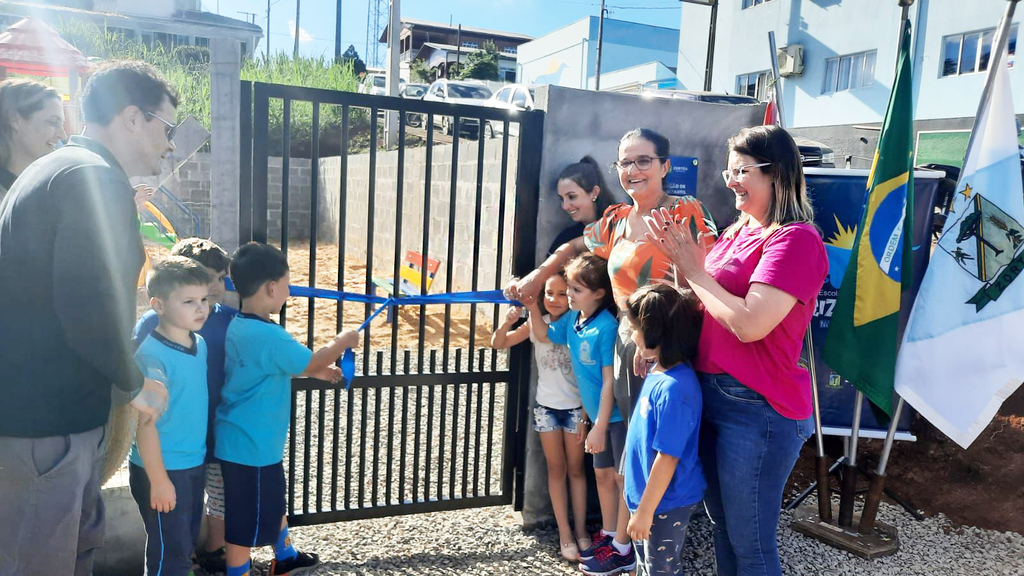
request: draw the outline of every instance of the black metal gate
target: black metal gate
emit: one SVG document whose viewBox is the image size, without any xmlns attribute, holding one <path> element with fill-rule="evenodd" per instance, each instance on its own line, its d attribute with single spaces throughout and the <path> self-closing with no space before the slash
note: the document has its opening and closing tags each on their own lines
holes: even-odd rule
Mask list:
<svg viewBox="0 0 1024 576">
<path fill-rule="evenodd" d="M 421 269 L 431 260 L 440 260 L 439 282 L 428 290 L 428 274 L 420 274 L 420 291 L 434 293 L 501 288 L 502 279 L 530 271 L 534 258 L 542 114 L 268 84 L 242 82 L 240 239 L 276 243 L 290 256 L 293 285 L 303 275 L 308 285 L 331 289 L 372 292 L 375 276 L 384 272 L 397 282 L 411 252 L 422 254 Z M 471 305 L 460 317 L 459 305 L 403 307 L 387 328 L 370 326 L 364 334 L 363 353 L 357 356 L 357 378 L 346 390 L 315 379 L 293 379 L 291 428 L 285 458 L 289 523 L 300 525 L 512 503 L 521 510 L 529 363 L 523 347 L 500 353 L 479 342 L 489 316 L 492 327 L 501 322 L 497 305 Z M 372 313 L 371 304 L 292 298 L 282 312 L 281 322 L 298 334 L 304 322 L 307 346 L 313 347 L 326 327 L 330 333 Z M 380 147 L 387 115 L 397 126 L 397 146 L 388 152 Z M 337 158 L 321 157 L 327 131 L 338 131 Z M 308 177 L 294 153 L 309 157 L 308 186 L 295 187 L 294 179 Z M 439 118 L 452 143 L 438 146 L 435 123 Z M 475 146 L 475 181 L 459 175 L 472 164 Z M 296 229 L 304 226 L 308 206 L 308 243 Z M 422 186 L 407 187 L 411 172 Z M 327 168 L 338 173 L 336 182 L 325 176 Z M 364 221 L 346 215 L 365 210 Z M 439 192 L 441 179 L 447 179 L 446 194 Z M 418 332 L 406 319 L 416 317 Z M 383 178 L 394 171 L 394 184 Z M 365 139 L 366 151 L 355 150 Z"/>
</svg>

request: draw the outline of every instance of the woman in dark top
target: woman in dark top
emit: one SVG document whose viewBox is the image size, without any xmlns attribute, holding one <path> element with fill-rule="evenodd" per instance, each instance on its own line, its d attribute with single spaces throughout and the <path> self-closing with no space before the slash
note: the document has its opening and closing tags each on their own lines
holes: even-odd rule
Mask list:
<svg viewBox="0 0 1024 576">
<path fill-rule="evenodd" d="M 601 217 L 606 209 L 614 203 L 614 199 L 604 182 L 599 165 L 589 154 L 578 162 L 565 167 L 556 180 L 557 192 L 561 200 L 561 207 L 570 217 L 574 223 L 558 234 L 548 252 L 549 256 L 560 246 L 582 236 L 586 226 Z"/>
<path fill-rule="evenodd" d="M 39 82 L 21 79 L 12 79 L 0 82 L 0 200 L 6 194 L 19 174 L 31 163 L 54 149 L 66 136 L 63 126 L 65 119 L 61 97 L 54 89 Z"/>
</svg>

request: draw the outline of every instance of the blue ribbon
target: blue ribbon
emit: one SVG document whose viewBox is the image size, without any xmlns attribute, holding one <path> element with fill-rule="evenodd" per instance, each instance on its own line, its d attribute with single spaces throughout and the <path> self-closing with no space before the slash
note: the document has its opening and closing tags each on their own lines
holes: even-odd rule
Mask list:
<svg viewBox="0 0 1024 576">
<path fill-rule="evenodd" d="M 408 295 L 388 297 L 302 286 L 289 285 L 289 294 L 293 297 L 305 297 L 376 304 L 380 305 L 360 326 L 356 331 L 361 332 L 383 311 L 393 306 L 453 304 L 507 304 L 522 305 L 518 302 L 506 299 L 501 290 L 472 291 L 440 294 Z M 355 377 L 355 359 L 353 349 L 347 349 L 341 360 L 341 370 L 346 382 L 346 390 Z M 226 290 L 235 291 L 235 287 L 229 278 L 225 278 Z"/>
</svg>

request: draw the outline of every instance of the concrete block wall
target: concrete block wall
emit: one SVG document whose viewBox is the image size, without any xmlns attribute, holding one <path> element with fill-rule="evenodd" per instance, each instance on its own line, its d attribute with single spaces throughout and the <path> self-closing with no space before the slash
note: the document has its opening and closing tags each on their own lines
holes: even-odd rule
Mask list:
<svg viewBox="0 0 1024 576">
<path fill-rule="evenodd" d="M 499 239 L 499 218 L 501 199 L 501 145 L 496 141 L 485 141 L 481 202 L 477 205 L 478 144 L 474 141 L 459 145 L 454 215 L 454 248 L 452 262 L 452 291 L 471 290 L 474 269 L 478 274 L 477 285 L 480 289 L 495 288 L 497 273 L 497 249 L 500 241 L 503 246 L 501 282 L 508 278 L 511 255 L 517 152 L 515 146 L 510 146 L 506 184 L 506 203 L 504 229 Z M 422 251 L 424 206 L 426 195 L 426 148 L 412 148 L 405 151 L 402 202 L 398 205 L 397 151 L 377 153 L 373 222 L 373 267 L 380 272 L 390 272 L 394 267 L 395 244 L 398 239 L 402 260 L 406 251 Z M 446 285 L 451 195 L 452 145 L 435 145 L 432 151 L 429 214 L 428 255 L 442 262 L 435 282 L 440 286 Z M 346 198 L 344 213 L 346 224 L 346 254 L 364 259 L 368 253 L 369 205 L 369 154 L 348 156 Z M 320 168 L 318 239 L 322 242 L 337 242 L 342 208 L 340 195 L 341 177 L 340 157 L 321 159 Z M 479 265 L 475 265 L 473 255 L 476 213 L 481 215 L 479 242 Z M 401 230 L 397 226 L 398 210 L 402 213 Z"/>
<path fill-rule="evenodd" d="M 164 185 L 169 190 L 199 217 L 203 236 L 209 236 L 211 231 L 211 153 L 198 153 L 180 167 Z M 289 237 L 295 239 L 308 239 L 310 234 L 311 184 L 312 172 L 310 159 L 291 158 L 289 169 Z M 282 159 L 271 157 L 268 163 L 268 234 L 271 239 L 280 239 L 281 233 L 282 183 Z M 181 211 L 168 205 L 157 194 L 157 203 L 166 210 L 168 216 L 175 225 L 180 227 L 182 235 L 195 233 Z"/>
</svg>

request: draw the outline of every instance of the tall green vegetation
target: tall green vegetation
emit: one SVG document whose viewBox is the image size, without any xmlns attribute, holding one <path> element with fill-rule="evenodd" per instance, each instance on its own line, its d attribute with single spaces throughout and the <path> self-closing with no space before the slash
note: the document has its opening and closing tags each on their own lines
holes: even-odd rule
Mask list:
<svg viewBox="0 0 1024 576">
<path fill-rule="evenodd" d="M 64 21 L 55 26 L 63 38 L 77 48 L 88 58 L 97 60 L 126 59 L 142 60 L 155 66 L 179 92 L 181 97 L 178 110 L 179 119 L 191 115 L 210 129 L 210 70 L 208 49 L 194 46 L 180 46 L 169 49 L 159 45 L 150 47 L 137 40 L 103 30 L 94 24 L 78 21 Z M 323 57 L 293 59 L 282 53 L 267 58 L 245 59 L 242 64 L 241 79 L 256 82 L 292 85 L 351 92 L 358 91 L 358 78 L 353 69 L 359 59 L 343 59 L 337 63 Z M 308 157 L 310 153 L 312 125 L 312 104 L 297 102 L 291 105 L 291 148 L 293 155 Z M 337 106 L 320 106 L 321 156 L 340 154 L 341 108 Z M 368 111 L 353 108 L 350 112 L 350 151 L 366 146 L 370 124 Z M 271 102 L 268 130 L 271 154 L 280 154 L 283 147 L 283 103 L 279 100 Z"/>
<path fill-rule="evenodd" d="M 482 49 L 470 53 L 467 58 L 465 66 L 459 69 L 458 74 L 458 79 L 473 79 L 499 81 L 499 55 L 496 46 L 493 41 L 488 40 L 483 43 Z"/>
</svg>

